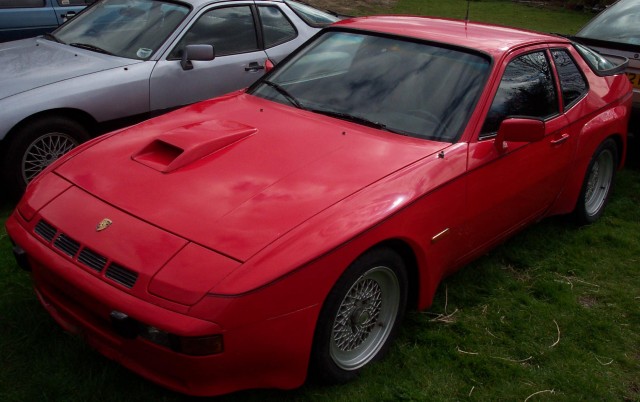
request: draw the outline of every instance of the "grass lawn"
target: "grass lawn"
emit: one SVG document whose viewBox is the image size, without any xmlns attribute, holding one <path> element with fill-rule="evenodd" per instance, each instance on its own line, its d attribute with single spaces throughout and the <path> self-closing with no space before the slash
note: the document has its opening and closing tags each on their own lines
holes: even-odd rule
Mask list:
<svg viewBox="0 0 640 402">
<path fill-rule="evenodd" d="M 513 26 L 545 32 L 552 32 L 566 34 L 573 34 L 595 15 L 589 12 L 578 12 L 557 8 L 532 7 L 506 0 L 472 0 L 469 6 L 469 20 L 474 21 Z M 467 0 L 355 0 L 351 1 L 341 0 L 309 0 L 310 3 L 325 9 L 330 9 L 350 15 L 375 14 L 407 14 L 464 19 L 467 12 Z"/>
<path fill-rule="evenodd" d="M 430 311 L 409 313 L 388 358 L 366 370 L 359 380 L 340 386 L 307 385 L 295 391 L 256 390 L 220 397 L 218 401 L 338 401 L 489 400 L 550 401 L 597 400 L 640 401 L 640 182 L 640 169 L 626 169 L 618 174 L 615 193 L 603 218 L 594 225 L 578 229 L 562 217 L 548 219 L 530 228 L 446 280 L 441 286 Z M 4 201 L 0 209 L 0 402 L 42 401 L 181 401 L 196 400 L 155 386 L 88 348 L 81 340 L 64 333 L 37 302 L 27 273 L 16 268 L 3 224 L 13 206 Z M 572 33 L 592 15 L 527 7 L 507 1 L 472 1 L 471 19 L 523 26 L 538 30 Z M 341 4 L 354 4 L 373 12 L 418 13 L 459 17 L 464 15 L 466 2 L 462 0 L 435 1 L 431 0 L 375 0 L 349 3 L 345 0 Z"/>
</svg>

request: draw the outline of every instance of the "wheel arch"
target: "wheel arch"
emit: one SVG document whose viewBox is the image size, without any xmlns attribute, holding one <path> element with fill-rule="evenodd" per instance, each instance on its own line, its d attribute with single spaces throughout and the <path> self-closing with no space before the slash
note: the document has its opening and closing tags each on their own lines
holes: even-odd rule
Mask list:
<svg viewBox="0 0 640 402">
<path fill-rule="evenodd" d="M 97 128 L 98 124 L 94 117 L 85 111 L 73 108 L 58 108 L 38 112 L 26 117 L 17 123 L 8 131 L 7 135 L 3 138 L 2 142 L 5 146 L 13 140 L 17 132 L 19 132 L 21 128 L 36 120 L 54 117 L 63 117 L 77 122 L 83 126 L 89 133 L 94 132 Z"/>
<path fill-rule="evenodd" d="M 565 187 L 547 215 L 569 214 L 574 211 L 578 202 L 583 183 L 591 158 L 600 145 L 608 139 L 612 139 L 616 145 L 618 153 L 617 170 L 621 169 L 624 164 L 624 158 L 626 150 L 626 141 L 622 133 L 614 132 L 607 135 L 601 136 L 600 141 L 594 141 L 589 145 L 588 149 L 585 149 L 583 155 L 575 160 L 575 167 L 567 179 Z"/>
<path fill-rule="evenodd" d="M 395 238 L 385 240 L 374 245 L 366 250 L 358 256 L 359 257 L 374 249 L 381 248 L 387 248 L 399 255 L 405 266 L 408 282 L 407 309 L 417 309 L 420 291 L 420 277 L 418 265 L 418 260 L 415 252 L 409 243 L 401 239 Z"/>
</svg>

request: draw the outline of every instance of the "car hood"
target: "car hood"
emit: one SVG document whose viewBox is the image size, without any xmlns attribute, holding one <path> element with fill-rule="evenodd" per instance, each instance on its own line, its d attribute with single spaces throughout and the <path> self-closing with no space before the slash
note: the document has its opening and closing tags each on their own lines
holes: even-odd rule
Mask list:
<svg viewBox="0 0 640 402">
<path fill-rule="evenodd" d="M 132 64 L 140 61 L 101 54 L 81 49 L 39 38 L 33 38 L 0 44 L 0 99 L 1 99 L 43 86 L 80 76 Z"/>
<path fill-rule="evenodd" d="M 114 134 L 90 147 L 55 169 L 56 173 L 77 186 L 117 208 L 165 230 L 240 261 L 245 261 L 270 243 L 306 220 L 391 173 L 436 152 L 450 144 L 415 139 L 368 128 L 268 101 L 246 94 L 235 94 L 193 105 Z"/>
</svg>

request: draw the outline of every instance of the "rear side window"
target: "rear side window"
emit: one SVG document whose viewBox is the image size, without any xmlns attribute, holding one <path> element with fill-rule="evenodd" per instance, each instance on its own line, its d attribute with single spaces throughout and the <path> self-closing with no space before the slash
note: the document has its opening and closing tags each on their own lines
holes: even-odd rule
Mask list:
<svg viewBox="0 0 640 402">
<path fill-rule="evenodd" d="M 553 57 L 560 80 L 560 84 L 562 92 L 562 96 L 565 108 L 566 109 L 573 105 L 573 104 L 587 92 L 588 88 L 587 83 L 580 70 L 572 58 L 566 50 L 557 49 L 552 51 Z"/>
<path fill-rule="evenodd" d="M 286 3 L 301 19 L 305 21 L 308 25 L 316 27 L 323 27 L 331 24 L 339 20 L 338 17 L 321 10 L 316 9 L 305 4 L 287 0 Z"/>
<path fill-rule="evenodd" d="M 298 35 L 295 28 L 278 7 L 272 6 L 261 6 L 258 8 L 263 30 L 265 47 L 268 48 L 278 45 L 293 39 Z"/>
<path fill-rule="evenodd" d="M 481 137 L 487 137 L 497 133 L 500 123 L 506 118 L 512 116 L 528 117 L 545 119 L 559 113 L 557 95 L 548 60 L 543 51 L 539 51 L 520 56 L 510 62 L 505 71 L 482 130 Z"/>
<path fill-rule="evenodd" d="M 45 0 L 0 0 L 0 9 L 9 8 L 36 8 L 45 6 Z"/>
</svg>

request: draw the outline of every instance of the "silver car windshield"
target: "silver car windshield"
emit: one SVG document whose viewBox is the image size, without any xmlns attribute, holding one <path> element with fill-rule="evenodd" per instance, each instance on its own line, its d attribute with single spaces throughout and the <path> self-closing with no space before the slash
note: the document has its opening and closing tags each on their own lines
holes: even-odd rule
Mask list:
<svg viewBox="0 0 640 402">
<path fill-rule="evenodd" d="M 354 32 L 328 31 L 252 88 L 250 92 L 257 96 L 317 113 L 400 134 L 440 141 L 455 142 L 464 130 L 486 81 L 490 68 L 490 58 L 478 53 L 436 44 Z"/>
<path fill-rule="evenodd" d="M 575 36 L 608 41 L 640 45 L 640 0 L 621 0 L 601 13 L 592 20 L 581 30 Z"/>
<path fill-rule="evenodd" d="M 180 4 L 162 1 L 138 0 L 100 0 L 92 7 L 86 10 L 54 32 L 52 37 L 57 41 L 78 47 L 102 53 L 134 59 L 143 60 L 150 58 L 166 39 L 176 28 L 189 12 L 189 7 Z"/>
</svg>

